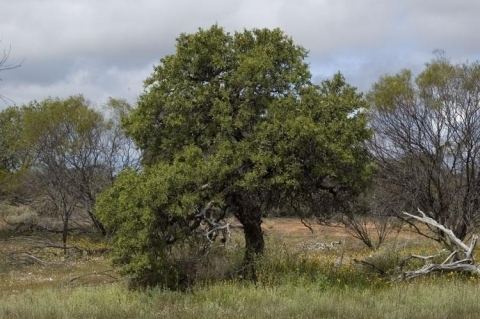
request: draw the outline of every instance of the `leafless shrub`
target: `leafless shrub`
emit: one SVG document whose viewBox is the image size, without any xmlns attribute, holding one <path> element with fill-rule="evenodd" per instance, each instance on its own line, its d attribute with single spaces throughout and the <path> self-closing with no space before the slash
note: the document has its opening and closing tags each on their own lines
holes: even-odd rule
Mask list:
<svg viewBox="0 0 480 319">
<path fill-rule="evenodd" d="M 349 234 L 353 237 L 359 240 L 369 248 L 373 250 L 376 250 L 384 244 L 389 235 L 399 229 L 399 225 L 393 217 L 385 216 L 376 216 L 374 215 L 370 216 L 342 215 L 342 222 Z"/>
<path fill-rule="evenodd" d="M 480 219 L 480 174 L 478 174 L 480 162 L 480 63 L 452 65 L 445 58 L 441 57 L 431 62 L 420 75 L 414 79 L 408 70 L 399 74 L 382 78 L 375 86 L 370 95 L 373 107 L 370 116 L 370 124 L 375 134 L 370 147 L 378 169 L 375 182 L 383 195 L 382 201 L 386 208 L 411 225 L 418 233 L 446 244 L 450 239 L 438 228 L 426 223 L 426 228 L 419 228 L 411 219 L 397 212 L 414 210 L 418 207 L 440 224 L 452 230 L 457 237 L 463 240 L 474 230 Z"/>
<path fill-rule="evenodd" d="M 401 229 L 401 223 L 391 212 L 389 207 L 381 201 L 386 198 L 381 194 L 381 190 L 374 186 L 356 199 L 357 200 L 346 207 L 339 213 L 338 213 L 334 219 L 338 224 L 342 225 L 351 236 L 359 240 L 367 247 L 372 250 L 377 250 L 386 242 L 387 238 Z"/>
</svg>

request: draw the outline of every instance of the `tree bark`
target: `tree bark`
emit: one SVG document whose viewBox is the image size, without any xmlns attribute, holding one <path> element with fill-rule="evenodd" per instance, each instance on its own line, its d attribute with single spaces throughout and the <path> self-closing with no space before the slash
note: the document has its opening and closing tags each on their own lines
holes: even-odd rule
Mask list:
<svg viewBox="0 0 480 319">
<path fill-rule="evenodd" d="M 107 233 L 105 227 L 95 215 L 92 211 L 93 210 L 88 209 L 87 212 L 92 222 L 97 230 L 104 236 L 106 236 Z"/>
<path fill-rule="evenodd" d="M 261 218 L 257 218 L 253 219 L 247 219 L 243 224 L 244 229 L 245 245 L 245 260 L 251 260 L 253 256 L 263 254 L 265 245 L 264 242 L 263 232 L 261 226 Z"/>
<path fill-rule="evenodd" d="M 64 217 L 63 223 L 62 240 L 64 252 L 65 257 L 67 254 L 67 244 L 68 232 L 69 214 L 65 214 Z"/>
<path fill-rule="evenodd" d="M 261 227 L 262 219 L 262 215 L 261 208 L 257 205 L 244 194 L 240 193 L 233 193 L 226 197 L 227 206 L 243 227 L 245 243 L 245 251 L 242 270 L 243 275 L 245 279 L 250 279 L 256 281 L 256 265 L 255 265 L 257 257 L 264 253 L 265 244 L 263 231 Z"/>
<path fill-rule="evenodd" d="M 264 253 L 265 244 L 263 231 L 261 227 L 262 219 L 262 215 L 259 209 L 242 209 L 239 214 L 236 215 L 237 219 L 239 220 L 243 227 L 245 242 L 245 252 L 243 264 L 243 274 L 246 279 L 257 280 L 256 271 L 256 267 L 255 263 L 258 256 Z"/>
</svg>

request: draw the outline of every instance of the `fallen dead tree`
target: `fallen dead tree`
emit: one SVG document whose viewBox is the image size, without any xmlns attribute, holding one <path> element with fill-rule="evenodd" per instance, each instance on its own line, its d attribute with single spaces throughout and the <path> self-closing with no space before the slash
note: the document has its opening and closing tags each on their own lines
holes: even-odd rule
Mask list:
<svg viewBox="0 0 480 319">
<path fill-rule="evenodd" d="M 424 265 L 420 269 L 405 272 L 401 275 L 401 279 L 410 279 L 425 275 L 434 272 L 467 272 L 480 275 L 480 265 L 476 264 L 474 258 L 474 252 L 478 238 L 477 234 L 472 236 L 468 245 L 458 238 L 451 229 L 446 228 L 446 227 L 427 215 L 422 210 L 418 209 L 419 216 L 405 212 L 403 214 L 436 230 L 446 238 L 445 244 L 447 257 L 441 263 L 434 263 L 433 261 L 441 255 L 424 256 L 414 255 L 409 256 L 405 261 L 412 259 L 419 259 L 424 261 Z"/>
</svg>

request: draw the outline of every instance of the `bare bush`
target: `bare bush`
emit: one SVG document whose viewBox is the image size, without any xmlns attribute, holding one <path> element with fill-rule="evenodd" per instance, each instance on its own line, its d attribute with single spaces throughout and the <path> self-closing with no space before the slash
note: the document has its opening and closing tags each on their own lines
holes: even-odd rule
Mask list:
<svg viewBox="0 0 480 319">
<path fill-rule="evenodd" d="M 401 230 L 401 224 L 379 200 L 380 190 L 374 185 L 372 188 L 367 190 L 352 203 L 342 209 L 336 216 L 334 220 L 344 227 L 347 232 L 353 237 L 361 241 L 367 247 L 372 250 L 377 250 L 384 244 L 389 236 Z"/>
<path fill-rule="evenodd" d="M 418 207 L 439 223 L 452 230 L 457 237 L 463 240 L 474 230 L 480 218 L 480 176 L 479 172 L 480 158 L 480 63 L 453 65 L 443 58 L 438 58 L 428 65 L 422 73 L 414 79 L 409 71 L 382 78 L 375 86 L 370 95 L 373 107 L 371 113 L 371 126 L 375 134 L 370 147 L 378 168 L 376 182 L 384 208 L 409 223 L 421 234 L 444 243 L 450 239 L 436 227 L 428 227 L 434 232 L 424 232 L 398 211 L 412 211 Z"/>
<path fill-rule="evenodd" d="M 369 216 L 343 215 L 341 220 L 347 231 L 351 236 L 361 241 L 364 245 L 373 250 L 376 250 L 384 244 L 389 235 L 391 235 L 394 231 L 399 229 L 399 226 L 393 218 L 388 216 L 377 216 L 373 215 Z"/>
</svg>

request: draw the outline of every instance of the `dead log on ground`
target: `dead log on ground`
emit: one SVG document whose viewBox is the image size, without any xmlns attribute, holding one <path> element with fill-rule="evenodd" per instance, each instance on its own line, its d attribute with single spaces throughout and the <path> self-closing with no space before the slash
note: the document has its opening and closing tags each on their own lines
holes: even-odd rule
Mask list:
<svg viewBox="0 0 480 319">
<path fill-rule="evenodd" d="M 442 233 L 448 239 L 449 245 L 448 249 L 450 253 L 441 263 L 433 263 L 432 260 L 439 255 L 431 256 L 425 256 L 413 255 L 408 258 L 422 259 L 425 263 L 421 268 L 411 271 L 407 271 L 402 274 L 402 279 L 410 279 L 429 274 L 430 273 L 439 271 L 452 272 L 467 272 L 480 275 L 480 266 L 476 264 L 473 255 L 478 238 L 477 234 L 472 236 L 469 244 L 467 245 L 454 234 L 452 230 L 447 228 L 432 218 L 427 216 L 424 212 L 419 209 L 418 210 L 419 215 L 415 215 L 404 212 L 403 214 L 407 216 L 436 229 Z"/>
</svg>

